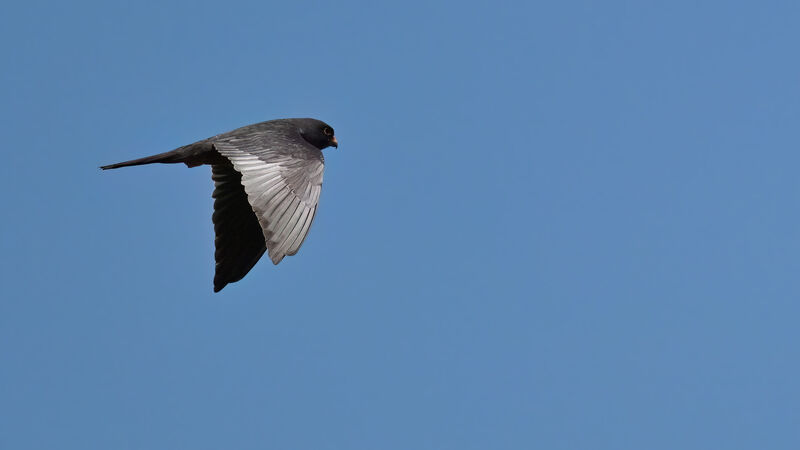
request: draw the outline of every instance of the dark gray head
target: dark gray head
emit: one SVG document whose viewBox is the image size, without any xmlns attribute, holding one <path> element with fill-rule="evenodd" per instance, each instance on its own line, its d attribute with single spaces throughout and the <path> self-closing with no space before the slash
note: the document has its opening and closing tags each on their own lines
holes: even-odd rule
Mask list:
<svg viewBox="0 0 800 450">
<path fill-rule="evenodd" d="M 330 146 L 338 148 L 338 142 L 335 136 L 333 128 L 322 121 L 310 118 L 300 118 L 298 119 L 288 119 L 298 127 L 301 135 L 305 140 L 321 150 Z"/>
</svg>

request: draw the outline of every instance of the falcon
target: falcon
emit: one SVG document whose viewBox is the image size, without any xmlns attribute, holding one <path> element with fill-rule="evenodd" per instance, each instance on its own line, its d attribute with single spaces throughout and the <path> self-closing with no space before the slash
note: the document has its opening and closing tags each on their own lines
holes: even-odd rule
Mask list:
<svg viewBox="0 0 800 450">
<path fill-rule="evenodd" d="M 267 251 L 272 262 L 277 265 L 285 256 L 296 254 L 306 237 L 316 214 L 323 180 L 324 158 L 321 150 L 330 147 L 339 147 L 333 128 L 322 121 L 310 118 L 294 118 L 273 120 L 250 125 L 160 154 L 100 167 L 104 170 L 155 163 L 185 163 L 189 168 L 210 164 L 215 188 L 212 195 L 214 199 L 215 261 L 214 292 L 220 292 L 227 284 L 241 280 Z"/>
</svg>

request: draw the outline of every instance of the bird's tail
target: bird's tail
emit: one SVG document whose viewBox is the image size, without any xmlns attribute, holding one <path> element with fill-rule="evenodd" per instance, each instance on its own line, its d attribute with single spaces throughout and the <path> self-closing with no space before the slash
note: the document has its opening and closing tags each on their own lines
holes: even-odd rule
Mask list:
<svg viewBox="0 0 800 450">
<path fill-rule="evenodd" d="M 100 168 L 104 170 L 130 166 L 134 166 L 155 163 L 176 163 L 185 162 L 186 157 L 183 146 L 181 148 L 167 152 L 124 162 L 102 166 Z"/>
</svg>

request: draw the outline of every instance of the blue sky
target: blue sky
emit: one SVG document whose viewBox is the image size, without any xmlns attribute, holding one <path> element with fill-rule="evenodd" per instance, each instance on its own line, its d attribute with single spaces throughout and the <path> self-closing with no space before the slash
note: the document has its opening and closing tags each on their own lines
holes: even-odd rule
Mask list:
<svg viewBox="0 0 800 450">
<path fill-rule="evenodd" d="M 800 332 L 798 130 L 800 115 L 799 5 L 788 1 L 416 3 L 344 3 L 22 2 L 5 6 L 0 22 L 0 126 L 4 140 L 0 331 L 0 447 L 11 449 L 580 449 L 796 449 L 800 444 Z M 168 150 L 249 123 L 296 115 L 317 117 L 334 125 L 341 147 L 328 153 L 320 210 L 301 252 L 276 266 L 263 259 L 244 280 L 212 295 L 213 239 L 210 169 L 160 165 L 101 172 L 97 166 Z"/>
</svg>

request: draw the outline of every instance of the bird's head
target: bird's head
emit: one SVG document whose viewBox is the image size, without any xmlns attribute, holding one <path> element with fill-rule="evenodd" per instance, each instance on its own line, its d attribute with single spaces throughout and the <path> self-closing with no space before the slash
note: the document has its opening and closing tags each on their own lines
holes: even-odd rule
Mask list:
<svg viewBox="0 0 800 450">
<path fill-rule="evenodd" d="M 314 119 L 296 119 L 294 120 L 298 127 L 301 135 L 305 140 L 321 150 L 330 146 L 338 148 L 338 142 L 335 136 L 333 128 L 324 122 Z"/>
</svg>

